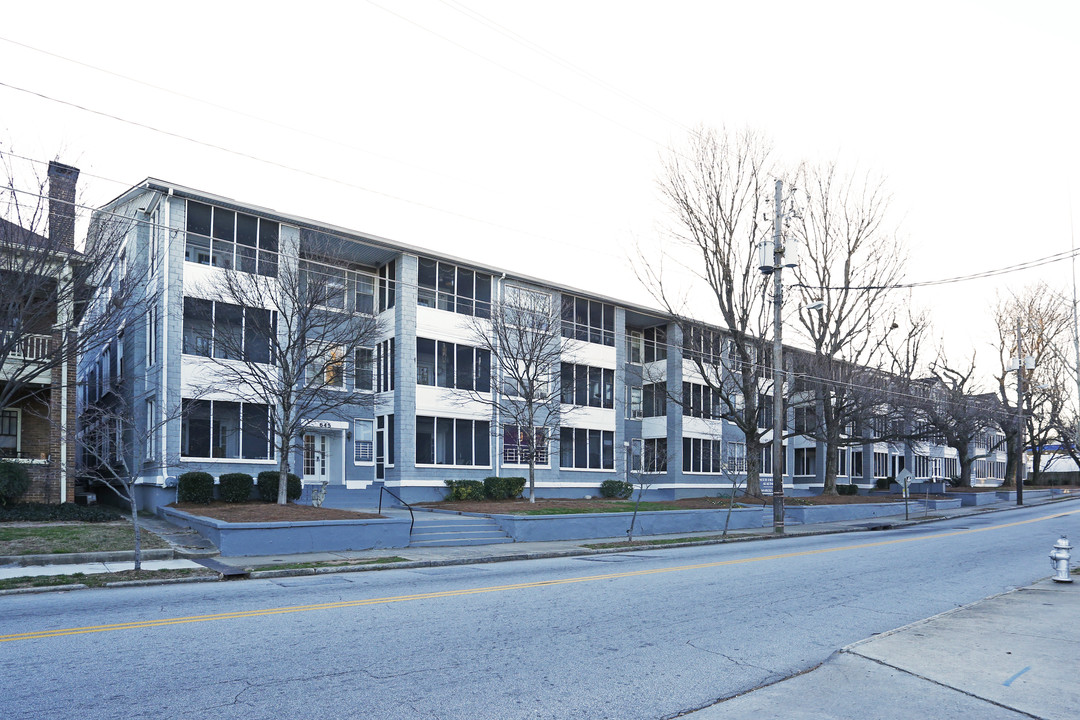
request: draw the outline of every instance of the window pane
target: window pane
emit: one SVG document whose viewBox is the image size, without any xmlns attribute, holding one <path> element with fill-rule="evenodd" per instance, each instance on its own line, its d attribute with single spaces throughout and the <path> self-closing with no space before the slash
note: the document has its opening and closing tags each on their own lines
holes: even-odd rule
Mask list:
<svg viewBox="0 0 1080 720">
<path fill-rule="evenodd" d="M 370 315 L 374 314 L 375 294 L 375 278 L 361 274 L 357 274 L 355 282 L 355 303 L 354 312 Z"/>
<path fill-rule="evenodd" d="M 434 340 L 425 338 L 417 338 L 417 384 L 431 386 L 435 385 L 435 350 L 436 344 Z"/>
<path fill-rule="evenodd" d="M 279 223 L 263 219 L 259 220 L 259 246 L 261 250 L 268 251 L 274 253 L 278 252 Z"/>
<path fill-rule="evenodd" d="M 236 240 L 237 244 L 253 248 L 257 246 L 258 232 L 258 220 L 253 216 L 239 213 L 236 217 Z"/>
<path fill-rule="evenodd" d="M 213 415 L 212 435 L 213 445 L 213 458 L 240 458 L 240 403 L 233 402 L 217 401 L 212 405 Z"/>
<path fill-rule="evenodd" d="M 575 397 L 574 376 L 574 365 L 565 362 L 561 364 L 561 374 L 560 378 L 561 386 L 561 402 L 565 404 L 574 404 Z"/>
<path fill-rule="evenodd" d="M 575 404 L 583 406 L 588 406 L 588 374 L 586 366 L 574 366 L 575 374 Z"/>
<path fill-rule="evenodd" d="M 272 322 L 271 312 L 265 309 L 249 308 L 244 311 L 245 318 L 244 341 L 245 360 L 249 362 L 270 363 L 270 349 Z"/>
<path fill-rule="evenodd" d="M 193 233 L 209 237 L 211 229 L 212 208 L 208 205 L 192 201 L 188 201 L 187 206 L 187 220 L 186 229 L 188 233 Z"/>
<path fill-rule="evenodd" d="M 456 427 L 455 458 L 454 464 L 459 465 L 472 465 L 472 460 L 473 437 L 472 435 L 472 420 L 458 419 L 455 421 Z"/>
<path fill-rule="evenodd" d="M 567 468 L 572 468 L 574 465 L 574 454 L 573 450 L 574 438 L 574 433 L 573 429 L 564 427 L 560 429 L 560 467 Z"/>
<path fill-rule="evenodd" d="M 478 420 L 474 422 L 474 464 L 478 466 L 488 466 L 491 464 L 490 457 L 490 422 Z"/>
<path fill-rule="evenodd" d="M 435 458 L 436 464 L 453 464 L 454 460 L 454 420 L 445 418 L 436 418 L 435 437 Z"/>
<path fill-rule="evenodd" d="M 588 431 L 583 429 L 575 429 L 574 434 L 575 446 L 574 467 L 579 468 L 588 468 Z"/>
<path fill-rule="evenodd" d="M 219 302 L 214 309 L 214 357 L 228 359 L 241 359 L 243 355 L 243 309 L 238 306 Z"/>
<path fill-rule="evenodd" d="M 416 460 L 417 464 L 434 464 L 434 441 L 435 427 L 434 418 L 417 416 L 416 421 Z"/>
<path fill-rule="evenodd" d="M 453 311 L 455 308 L 454 287 L 455 275 L 455 266 L 445 263 L 439 263 L 438 268 L 438 289 L 439 293 L 438 304 L 439 309 Z"/>
<path fill-rule="evenodd" d="M 603 431 L 602 438 L 602 464 L 604 469 L 614 469 L 614 433 L 611 431 Z"/>
<path fill-rule="evenodd" d="M 491 372 L 490 351 L 478 348 L 477 353 L 476 384 L 474 389 L 478 392 L 490 392 Z"/>
<path fill-rule="evenodd" d="M 184 400 L 183 405 L 182 440 L 182 456 L 211 458 L 210 447 L 211 429 L 210 425 L 211 409 L 209 401 L 195 400 Z"/>
<path fill-rule="evenodd" d="M 356 390 L 373 390 L 373 350 L 370 348 L 361 348 L 356 351 L 355 358 L 355 373 L 354 386 Z"/>
<path fill-rule="evenodd" d="M 269 415 L 267 406 L 253 403 L 245 403 L 242 407 L 243 416 L 242 439 L 242 457 L 246 459 L 269 459 Z"/>
<path fill-rule="evenodd" d="M 235 212 L 215 207 L 213 213 L 213 230 L 212 237 L 218 240 L 234 241 Z"/>
<path fill-rule="evenodd" d="M 614 406 L 613 402 L 614 398 L 614 370 L 608 369 L 603 369 L 603 407 L 611 410 Z"/>
<path fill-rule="evenodd" d="M 577 297 L 575 305 L 575 338 L 584 341 L 588 341 L 589 337 L 588 332 L 588 301 Z"/>
<path fill-rule="evenodd" d="M 457 273 L 457 285 L 456 292 L 458 297 L 457 302 L 457 312 L 464 314 L 473 314 L 473 282 L 474 276 L 473 271 L 462 268 L 458 268 Z"/>
<path fill-rule="evenodd" d="M 185 297 L 184 306 L 183 353 L 209 357 L 211 355 L 213 305 L 211 301 Z"/>
<path fill-rule="evenodd" d="M 682 466 L 684 472 L 691 472 L 692 468 L 692 442 L 691 438 L 684 437 L 682 440 Z"/>
<path fill-rule="evenodd" d="M 601 430 L 588 430 L 589 457 L 589 468 L 594 469 L 601 469 Z"/>
<path fill-rule="evenodd" d="M 600 368 L 592 367 L 588 367 L 588 373 L 589 393 L 588 404 L 592 407 L 601 407 L 602 403 L 602 372 Z"/>
<path fill-rule="evenodd" d="M 455 356 L 453 343 L 438 341 L 438 347 L 437 370 L 437 382 L 438 386 L 448 388 L 454 387 L 454 364 Z"/>
<path fill-rule="evenodd" d="M 490 317 L 491 283 L 491 276 L 486 274 L 477 273 L 475 277 L 475 293 L 476 303 L 475 312 L 476 316 L 484 318 Z"/>
<path fill-rule="evenodd" d="M 459 389 L 472 390 L 474 373 L 473 362 L 473 348 L 465 345 L 458 345 L 456 349 L 456 387 Z"/>
</svg>

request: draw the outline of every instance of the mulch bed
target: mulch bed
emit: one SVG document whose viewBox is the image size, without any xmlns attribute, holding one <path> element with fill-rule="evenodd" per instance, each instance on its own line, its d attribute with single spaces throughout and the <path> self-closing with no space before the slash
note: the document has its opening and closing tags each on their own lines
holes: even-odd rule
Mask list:
<svg viewBox="0 0 1080 720">
<path fill-rule="evenodd" d="M 191 514 L 228 522 L 280 522 L 334 520 L 376 519 L 384 517 L 378 514 L 364 513 L 332 508 L 319 508 L 291 503 L 284 505 L 263 502 L 229 503 L 215 501 L 208 504 L 188 503 L 173 503 L 168 506 Z"/>
<path fill-rule="evenodd" d="M 578 510 L 583 513 L 594 512 L 605 506 L 618 506 L 633 501 L 607 498 L 581 499 L 548 499 L 538 498 L 534 504 L 530 504 L 527 499 L 500 501 L 465 501 L 422 503 L 421 507 L 451 511 L 490 514 L 510 514 L 539 509 L 559 509 Z M 896 501 L 900 496 L 863 496 L 799 497 L 785 496 L 786 504 L 822 505 L 873 503 Z M 728 499 L 714 496 L 654 502 L 670 509 L 722 509 L 727 507 Z M 772 505 L 771 495 L 763 499 L 748 497 L 736 497 L 737 505 Z"/>
</svg>

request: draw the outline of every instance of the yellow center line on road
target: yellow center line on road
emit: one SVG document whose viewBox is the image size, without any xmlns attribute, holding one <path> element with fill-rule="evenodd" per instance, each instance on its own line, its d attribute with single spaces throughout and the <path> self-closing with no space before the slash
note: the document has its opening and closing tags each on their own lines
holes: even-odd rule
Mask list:
<svg viewBox="0 0 1080 720">
<path fill-rule="evenodd" d="M 662 568 L 602 574 L 552 580 L 378 598 L 315 604 L 139 621 L 93 626 L 34 631 L 0 636 L 0 642 L 5 642 L 158 627 L 203 622 L 249 618 L 313 611 L 341 609 L 419 600 L 446 598 L 614 579 L 714 568 L 756 562 L 795 558 L 844 551 L 872 548 L 933 539 L 939 539 L 1014 527 L 1072 515 L 1080 512 L 1075 510 L 1026 520 L 980 528 L 826 548 Z"/>
</svg>

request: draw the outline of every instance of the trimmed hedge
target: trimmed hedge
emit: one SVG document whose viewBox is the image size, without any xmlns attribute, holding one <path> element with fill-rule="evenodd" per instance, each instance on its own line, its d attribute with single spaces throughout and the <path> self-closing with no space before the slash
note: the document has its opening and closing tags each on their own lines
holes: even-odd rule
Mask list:
<svg viewBox="0 0 1080 720">
<path fill-rule="evenodd" d="M 857 484 L 837 484 L 837 491 L 839 495 L 852 495 L 850 496 L 858 495 L 859 488 Z"/>
<path fill-rule="evenodd" d="M 118 521 L 127 517 L 117 507 L 106 505 L 85 506 L 72 503 L 55 504 L 35 503 L 19 503 L 0 508 L 0 522 L 37 522 L 68 521 L 94 523 Z"/>
<path fill-rule="evenodd" d="M 631 497 L 633 493 L 633 485 L 628 482 L 620 480 L 604 480 L 600 486 L 600 493 L 602 497 L 609 498 L 627 499 Z"/>
<path fill-rule="evenodd" d="M 211 474 L 199 471 L 192 471 L 178 475 L 177 496 L 177 503 L 192 503 L 209 504 L 214 498 L 214 479 Z"/>
<path fill-rule="evenodd" d="M 521 496 L 527 482 L 524 477 L 499 477 L 493 476 L 484 479 L 483 483 L 485 496 L 489 499 L 496 500 L 516 499 Z"/>
<path fill-rule="evenodd" d="M 486 498 L 485 483 L 477 480 L 444 480 L 448 490 L 446 501 L 481 501 Z"/>
<path fill-rule="evenodd" d="M 274 470 L 260 472 L 257 477 L 257 488 L 260 499 L 265 502 L 277 502 L 279 487 L 279 471 Z M 287 473 L 286 501 L 295 501 L 301 497 L 303 488 L 301 478 L 292 473 Z"/>
<path fill-rule="evenodd" d="M 0 506 L 5 506 L 10 502 L 22 496 L 28 489 L 30 485 L 30 477 L 25 468 L 18 464 L 7 461 L 0 461 Z"/>
<path fill-rule="evenodd" d="M 248 501 L 251 496 L 254 485 L 252 476 L 245 473 L 227 473 L 218 477 L 220 499 L 227 503 L 240 503 Z"/>
</svg>

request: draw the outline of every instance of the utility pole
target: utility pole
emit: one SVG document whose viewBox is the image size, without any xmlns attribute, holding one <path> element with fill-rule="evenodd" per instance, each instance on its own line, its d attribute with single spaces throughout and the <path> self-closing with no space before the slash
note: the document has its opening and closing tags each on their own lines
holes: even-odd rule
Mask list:
<svg viewBox="0 0 1080 720">
<path fill-rule="evenodd" d="M 774 326 L 773 355 L 773 380 L 774 384 L 773 397 L 773 518 L 774 532 L 782 535 L 785 531 L 784 482 L 783 468 L 784 386 L 784 378 L 782 350 L 782 313 L 783 291 L 781 278 L 783 266 L 784 247 L 782 241 L 782 224 L 783 180 L 776 180 L 774 202 L 775 210 L 773 234 Z"/>
<path fill-rule="evenodd" d="M 1017 492 L 1017 505 L 1023 505 L 1024 459 L 1023 460 L 1024 438 L 1025 432 L 1023 406 L 1024 400 L 1024 372 L 1026 364 L 1022 349 L 1021 321 L 1018 316 L 1016 331 L 1017 355 L 1017 439 L 1015 471 L 1015 480 Z"/>
</svg>

